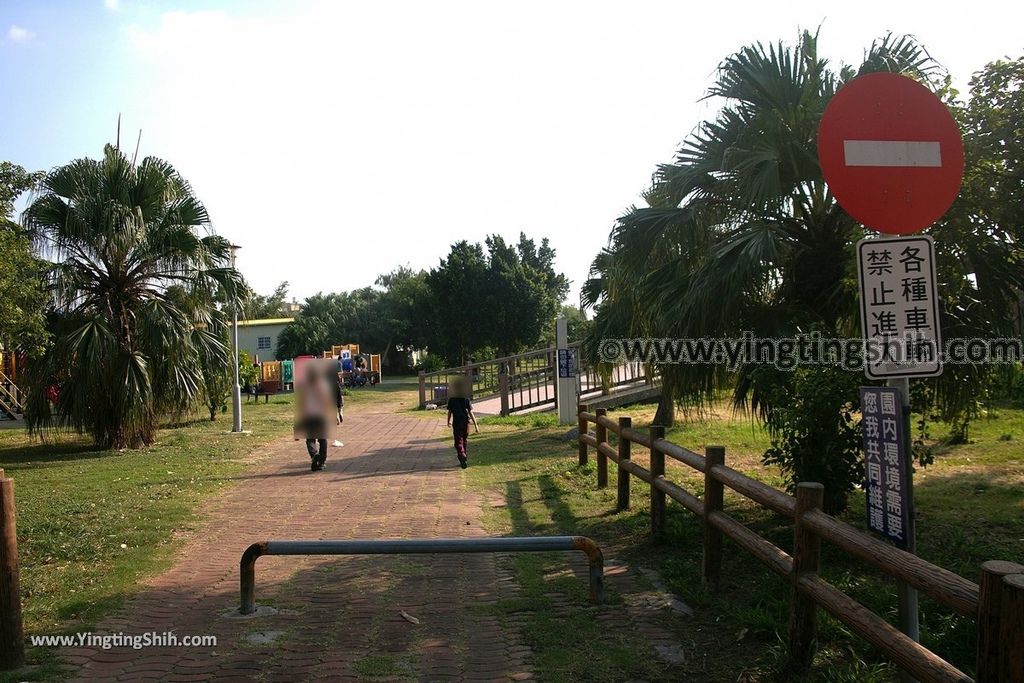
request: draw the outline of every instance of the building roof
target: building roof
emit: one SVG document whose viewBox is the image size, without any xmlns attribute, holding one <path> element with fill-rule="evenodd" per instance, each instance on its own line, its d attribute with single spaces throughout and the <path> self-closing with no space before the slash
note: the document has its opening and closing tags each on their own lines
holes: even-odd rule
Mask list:
<svg viewBox="0 0 1024 683">
<path fill-rule="evenodd" d="M 289 318 L 276 318 L 247 320 L 238 320 L 238 326 L 255 326 L 278 325 L 288 324 L 293 322 L 294 318 L 287 317 Z"/>
</svg>

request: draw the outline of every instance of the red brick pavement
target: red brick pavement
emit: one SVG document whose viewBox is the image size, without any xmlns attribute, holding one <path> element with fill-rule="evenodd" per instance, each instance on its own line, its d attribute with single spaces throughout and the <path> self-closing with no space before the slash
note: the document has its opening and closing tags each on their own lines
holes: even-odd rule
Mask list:
<svg viewBox="0 0 1024 683">
<path fill-rule="evenodd" d="M 409 556 L 320 558 L 263 557 L 256 564 L 256 604 L 274 606 L 278 613 L 250 618 L 237 618 L 239 557 L 254 540 L 287 539 L 483 536 L 480 500 L 463 488 L 461 474 L 440 422 L 359 408 L 348 414 L 342 436 L 346 446 L 330 451 L 326 472 L 310 472 L 304 445 L 289 439 L 272 444 L 263 463 L 208 507 L 207 521 L 182 550 L 173 568 L 152 580 L 118 614 L 97 626 L 96 633 L 174 632 L 179 636 L 207 634 L 217 636 L 216 647 L 128 649 L 64 648 L 61 653 L 79 681 L 359 680 L 379 673 L 423 680 L 491 681 L 530 680 L 529 649 L 489 611 L 479 607 L 516 593 L 513 577 L 490 555 Z M 412 625 L 400 615 L 403 610 L 421 620 Z"/>
</svg>

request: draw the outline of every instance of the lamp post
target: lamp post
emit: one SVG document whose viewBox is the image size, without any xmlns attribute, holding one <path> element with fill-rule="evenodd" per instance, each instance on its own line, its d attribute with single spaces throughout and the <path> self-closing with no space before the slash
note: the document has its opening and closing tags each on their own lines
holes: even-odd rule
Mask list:
<svg viewBox="0 0 1024 683">
<path fill-rule="evenodd" d="M 237 302 L 236 296 L 232 306 L 233 310 L 233 320 L 232 331 L 234 358 L 233 366 L 234 378 L 234 382 L 232 394 L 233 420 L 232 433 L 242 433 L 241 403 L 241 393 L 239 373 L 238 319 Z M 241 247 L 233 244 L 230 246 L 231 254 L 230 264 L 234 270 L 237 251 Z"/>
</svg>

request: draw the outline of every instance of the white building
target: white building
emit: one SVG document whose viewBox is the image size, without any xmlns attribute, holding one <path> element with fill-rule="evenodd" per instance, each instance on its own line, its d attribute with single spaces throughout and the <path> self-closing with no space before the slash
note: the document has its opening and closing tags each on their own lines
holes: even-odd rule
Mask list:
<svg viewBox="0 0 1024 683">
<path fill-rule="evenodd" d="M 238 321 L 238 339 L 239 351 L 246 351 L 254 360 L 258 357 L 259 361 L 288 360 L 276 358 L 275 353 L 278 337 L 287 325 L 293 322 L 294 318 L 274 318 Z"/>
</svg>

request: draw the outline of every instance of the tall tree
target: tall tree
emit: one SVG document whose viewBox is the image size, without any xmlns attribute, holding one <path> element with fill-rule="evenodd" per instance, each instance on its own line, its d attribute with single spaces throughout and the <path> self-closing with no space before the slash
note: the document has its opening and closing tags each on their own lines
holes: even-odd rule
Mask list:
<svg viewBox="0 0 1024 683">
<path fill-rule="evenodd" d="M 0 163 L 0 346 L 9 349 L 18 349 L 33 354 L 41 352 L 47 339 L 43 314 L 46 298 L 41 284 L 42 264 L 31 255 L 30 245 L 19 225 L 13 221 L 14 204 L 18 197 L 33 187 L 42 178 L 42 173 L 29 173 L 23 167 L 5 161 Z"/>
<path fill-rule="evenodd" d="M 429 299 L 430 292 L 426 281 L 427 271 L 414 271 L 407 267 L 399 267 L 389 273 L 379 276 L 375 284 L 383 288 L 379 314 L 377 319 L 382 339 L 386 340 L 380 351 L 383 357 L 393 364 L 393 351 L 400 347 L 404 351 L 426 347 Z"/>
<path fill-rule="evenodd" d="M 426 279 L 431 295 L 431 311 L 430 348 L 444 356 L 451 362 L 464 364 L 471 352 L 486 344 L 480 333 L 486 326 L 482 322 L 487 313 L 483 299 L 487 279 L 488 265 L 481 246 L 463 240 L 453 245 L 450 252 L 437 268 L 430 271 Z"/>
<path fill-rule="evenodd" d="M 246 300 L 241 308 L 245 318 L 249 320 L 276 318 L 284 316 L 289 285 L 288 281 L 283 281 L 275 288 L 274 292 L 268 295 L 261 295 L 250 289 L 247 293 Z"/>
<path fill-rule="evenodd" d="M 229 264 L 229 241 L 210 233 L 207 212 L 185 179 L 166 161 L 150 156 L 135 165 L 120 151 L 107 144 L 102 160 L 78 159 L 45 175 L 40 193 L 23 215 L 27 233 L 37 253 L 48 261 L 46 282 L 50 300 L 49 326 L 55 342 L 30 369 L 27 414 L 28 428 L 36 434 L 57 427 L 90 434 L 101 448 L 140 447 L 154 442 L 159 415 L 186 411 L 201 396 L 203 381 L 200 360 L 203 354 L 228 355 L 222 340 L 210 329 L 215 311 L 212 294 L 220 288 L 237 298 L 241 280 Z M 178 286 L 199 302 L 191 311 L 166 293 L 170 286 Z M 47 397 L 52 386 L 58 390 L 54 411 Z"/>
<path fill-rule="evenodd" d="M 817 127 L 826 104 L 840 86 L 857 75 L 877 71 L 899 72 L 941 88 L 941 72 L 925 51 L 910 38 L 889 36 L 871 45 L 859 67 L 832 69 L 818 53 L 816 36 L 804 32 L 795 45 L 749 45 L 723 61 L 708 95 L 724 102 L 715 119 L 702 124 L 685 140 L 673 163 L 660 166 L 645 198 L 649 206 L 628 211 L 613 229 L 610 254 L 599 256 L 589 296 L 597 304 L 595 332 L 683 338 L 735 337 L 748 330 L 760 337 L 788 337 L 817 330 L 825 336 L 853 337 L 858 332 L 852 247 L 865 232 L 836 204 L 822 178 L 815 149 Z M 660 371 L 675 399 L 700 404 L 722 386 L 732 386 L 737 406 L 751 405 L 772 430 L 784 455 L 775 458 L 794 484 L 803 477 L 824 482 L 829 509 L 840 509 L 858 478 L 857 466 L 835 470 L 822 457 L 821 439 L 846 444 L 845 458 L 857 458 L 849 449 L 846 405 L 812 406 L 810 402 L 835 398 L 827 392 L 807 392 L 808 410 L 833 416 L 811 435 L 789 427 L 786 411 L 775 411 L 779 397 L 790 396 L 795 373 L 766 372 L 753 363 L 732 374 L 715 365 L 664 365 Z M 818 386 L 815 379 L 801 376 L 802 386 Z M 805 368 L 806 373 L 828 373 L 831 368 Z"/>
</svg>

